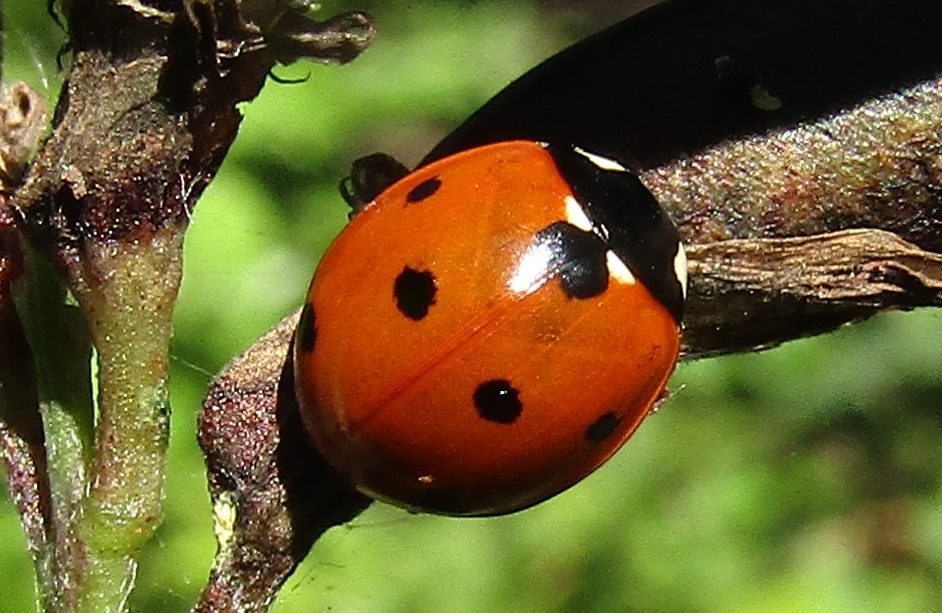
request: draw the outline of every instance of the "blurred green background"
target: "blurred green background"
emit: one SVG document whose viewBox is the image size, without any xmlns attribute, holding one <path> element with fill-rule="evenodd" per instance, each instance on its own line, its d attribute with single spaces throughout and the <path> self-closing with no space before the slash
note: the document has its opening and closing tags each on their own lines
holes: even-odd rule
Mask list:
<svg viewBox="0 0 942 613">
<path fill-rule="evenodd" d="M 684 363 L 673 379 L 674 396 L 609 464 L 581 484 L 541 506 L 502 519 L 462 520 L 412 515 L 378 504 L 350 524 L 327 534 L 284 589 L 275 612 L 489 613 L 494 612 L 704 612 L 931 611 L 942 604 L 942 341 L 942 312 L 888 314 L 823 337 L 796 342 L 768 352 Z M 131 609 L 143 612 L 187 612 L 204 583 L 214 551 L 209 502 L 195 432 L 196 412 L 211 375 L 299 303 L 320 253 L 346 220 L 336 186 L 355 157 L 381 149 L 412 165 L 439 138 L 514 77 L 568 43 L 631 12 L 627 2 L 373 1 L 324 3 L 324 14 L 355 8 L 372 10 L 381 29 L 374 47 L 348 67 L 301 65 L 276 69 L 281 78 L 309 77 L 298 86 L 269 83 L 258 100 L 244 106 L 245 124 L 232 152 L 195 212 L 187 244 L 186 274 L 176 315 L 172 401 L 174 413 L 165 523 L 143 557 Z M 25 80 L 55 96 L 61 81 L 53 59 L 64 38 L 37 0 L 6 0 L 6 81 Z M 31 611 L 34 600 L 32 573 L 14 510 L 4 495 L 0 508 L 0 611 Z"/>
</svg>

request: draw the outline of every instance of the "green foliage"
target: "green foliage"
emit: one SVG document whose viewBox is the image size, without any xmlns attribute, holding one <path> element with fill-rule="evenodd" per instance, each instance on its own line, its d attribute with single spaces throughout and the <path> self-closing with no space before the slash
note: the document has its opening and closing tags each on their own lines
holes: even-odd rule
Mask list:
<svg viewBox="0 0 942 613">
<path fill-rule="evenodd" d="M 935 311 L 884 316 L 821 338 L 792 343 L 768 352 L 682 364 L 672 383 L 674 396 L 612 461 L 586 481 L 543 505 L 506 518 L 462 520 L 410 515 L 378 504 L 350 525 L 327 533 L 285 589 L 274 610 L 286 613 L 305 611 L 436 613 L 540 611 L 574 612 L 897 611 L 929 610 L 942 600 L 942 488 L 940 482 L 942 319 Z M 197 209 L 187 239 L 185 276 L 177 314 L 171 402 L 174 408 L 167 496 L 167 520 L 143 555 L 132 611 L 186 612 L 204 583 L 215 548 L 202 460 L 195 439 L 195 417 L 210 375 L 299 303 L 320 253 L 346 220 L 336 185 L 354 158 L 381 149 L 413 164 L 437 139 L 512 78 L 562 46 L 577 23 L 564 13 L 499 2 L 325 3 L 324 12 L 365 7 L 376 14 L 380 33 L 374 48 L 345 68 L 300 65 L 278 70 L 279 77 L 310 77 L 301 85 L 268 84 L 259 99 L 245 106 L 246 120 L 236 146 Z M 35 0 L 6 0 L 7 49 L 6 78 L 40 82 L 36 56 L 50 73 L 61 37 Z M 3 579 L 2 611 L 28 611 L 34 599 L 31 567 L 13 507 L 5 499 L 0 508 L 0 575 Z"/>
</svg>

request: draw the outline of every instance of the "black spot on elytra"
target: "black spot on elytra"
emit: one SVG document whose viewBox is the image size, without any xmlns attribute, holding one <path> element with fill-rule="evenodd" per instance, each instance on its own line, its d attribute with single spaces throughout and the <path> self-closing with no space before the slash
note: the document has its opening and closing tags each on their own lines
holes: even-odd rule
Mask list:
<svg viewBox="0 0 942 613">
<path fill-rule="evenodd" d="M 440 179 L 434 177 L 424 181 L 409 191 L 406 197 L 407 204 L 413 204 L 426 199 L 435 194 L 440 188 L 442 183 Z"/>
<path fill-rule="evenodd" d="M 586 440 L 591 443 L 601 443 L 613 433 L 621 421 L 621 418 L 614 413 L 609 412 L 601 416 L 591 425 L 586 430 L 584 435 Z"/>
<path fill-rule="evenodd" d="M 510 424 L 516 421 L 522 413 L 523 407 L 519 398 L 519 392 L 506 379 L 493 379 L 478 386 L 473 395 L 474 406 L 482 418 L 491 422 L 503 424 Z"/>
<path fill-rule="evenodd" d="M 563 291 L 569 298 L 584 299 L 594 297 L 604 292 L 608 287 L 609 273 L 606 262 L 606 245 L 593 233 L 584 231 L 567 222 L 556 222 L 537 233 L 534 242 L 538 248 L 547 249 L 550 254 L 549 263 L 550 271 L 558 278 Z"/>
<path fill-rule="evenodd" d="M 310 353 L 314 348 L 317 334 L 315 314 L 311 302 L 306 302 L 301 313 L 297 327 L 296 340 L 302 353 Z"/>
<path fill-rule="evenodd" d="M 430 271 L 419 271 L 406 266 L 394 281 L 393 293 L 398 310 L 407 317 L 415 321 L 419 321 L 428 315 L 429 309 L 435 302 L 437 290 L 435 276 Z"/>
</svg>

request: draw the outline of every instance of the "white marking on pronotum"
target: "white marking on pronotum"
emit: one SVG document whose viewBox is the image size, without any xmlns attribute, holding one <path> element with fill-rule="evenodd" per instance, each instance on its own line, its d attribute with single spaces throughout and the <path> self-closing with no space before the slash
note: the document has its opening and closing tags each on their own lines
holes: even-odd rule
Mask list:
<svg viewBox="0 0 942 613">
<path fill-rule="evenodd" d="M 627 266 L 612 250 L 606 251 L 606 260 L 608 271 L 611 277 L 622 284 L 631 285 L 636 283 L 635 277 Z"/>
<path fill-rule="evenodd" d="M 566 219 L 569 223 L 583 231 L 587 232 L 591 232 L 593 228 L 592 224 L 581 205 L 572 195 L 566 197 L 565 202 Z"/>
<path fill-rule="evenodd" d="M 678 248 L 673 261 L 674 271 L 677 279 L 680 283 L 682 288 L 682 295 L 686 300 L 687 292 L 688 270 L 686 254 L 682 244 L 678 242 Z"/>
<path fill-rule="evenodd" d="M 573 147 L 574 151 L 587 159 L 596 166 L 603 170 L 621 172 L 629 172 L 626 168 L 616 161 L 598 154 L 592 153 L 578 147 Z"/>
</svg>

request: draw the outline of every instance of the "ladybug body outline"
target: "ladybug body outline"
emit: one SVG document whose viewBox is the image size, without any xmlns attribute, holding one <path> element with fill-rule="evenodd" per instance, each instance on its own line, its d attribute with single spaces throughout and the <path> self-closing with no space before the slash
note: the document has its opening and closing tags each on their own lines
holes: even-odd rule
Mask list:
<svg viewBox="0 0 942 613">
<path fill-rule="evenodd" d="M 331 464 L 365 494 L 414 510 L 453 515 L 494 515 L 523 509 L 566 489 L 599 466 L 622 445 L 661 396 L 677 359 L 686 270 L 676 229 L 635 175 L 615 162 L 580 149 L 513 140 L 466 151 L 414 171 L 365 205 L 324 255 L 312 282 L 295 346 L 294 363 L 301 416 L 315 444 Z"/>
</svg>

